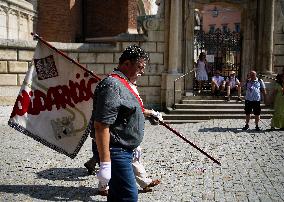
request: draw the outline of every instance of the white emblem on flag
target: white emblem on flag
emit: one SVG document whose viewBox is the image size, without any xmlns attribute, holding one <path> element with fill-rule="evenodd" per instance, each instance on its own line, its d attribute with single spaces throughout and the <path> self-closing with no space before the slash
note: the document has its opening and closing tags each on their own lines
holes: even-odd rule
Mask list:
<svg viewBox="0 0 284 202">
<path fill-rule="evenodd" d="M 75 135 L 74 127 L 73 125 L 72 118 L 70 117 L 62 117 L 61 119 L 59 118 L 55 120 L 51 120 L 51 124 L 54 131 L 55 137 L 57 140 L 67 137 L 71 137 L 69 136 Z"/>
</svg>

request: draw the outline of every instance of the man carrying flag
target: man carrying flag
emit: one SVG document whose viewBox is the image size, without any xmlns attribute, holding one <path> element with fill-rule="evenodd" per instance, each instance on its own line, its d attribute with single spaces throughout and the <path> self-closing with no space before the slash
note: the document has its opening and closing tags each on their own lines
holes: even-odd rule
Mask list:
<svg viewBox="0 0 284 202">
<path fill-rule="evenodd" d="M 144 132 L 145 116 L 156 116 L 158 119 L 160 114 L 152 110 L 145 109 L 136 87 L 136 81 L 138 76 L 142 75 L 149 60 L 148 54 L 138 46 L 134 45 L 126 48 L 119 59 L 119 64 L 117 69 L 110 75 L 99 83 L 96 88 L 94 96 L 94 107 L 93 112 L 95 131 L 95 137 L 100 159 L 100 168 L 97 176 L 103 186 L 109 184 L 108 201 L 138 201 L 138 192 L 132 166 L 133 150 L 139 146 L 143 138 Z"/>
</svg>

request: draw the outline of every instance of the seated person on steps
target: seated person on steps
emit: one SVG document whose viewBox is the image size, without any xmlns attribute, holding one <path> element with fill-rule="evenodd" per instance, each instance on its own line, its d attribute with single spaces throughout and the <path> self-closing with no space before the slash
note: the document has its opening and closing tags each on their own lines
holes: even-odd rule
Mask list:
<svg viewBox="0 0 284 202">
<path fill-rule="evenodd" d="M 233 91 L 237 90 L 238 96 L 237 102 L 238 101 L 242 101 L 241 96 L 241 86 L 240 82 L 237 77 L 236 79 L 235 72 L 236 71 L 231 71 L 229 76 L 226 80 L 226 93 L 227 91 L 226 101 L 230 101 L 230 95 L 231 91 Z"/>
<path fill-rule="evenodd" d="M 220 70 L 217 69 L 214 76 L 212 78 L 211 85 L 211 89 L 212 95 L 215 95 L 219 93 L 220 92 L 222 92 L 223 93 L 225 88 L 225 84 L 224 77 L 220 75 Z"/>
</svg>

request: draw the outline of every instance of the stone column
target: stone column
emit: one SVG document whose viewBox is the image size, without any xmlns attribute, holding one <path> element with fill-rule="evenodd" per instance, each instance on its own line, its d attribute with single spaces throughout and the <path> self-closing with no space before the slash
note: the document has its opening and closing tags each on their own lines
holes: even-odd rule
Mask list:
<svg viewBox="0 0 284 202">
<path fill-rule="evenodd" d="M 242 45 L 241 71 L 242 73 L 241 79 L 242 81 L 246 79 L 246 76 L 249 71 L 253 69 L 258 71 L 259 67 L 258 62 L 259 57 L 262 53 L 260 52 L 261 48 L 257 48 L 257 40 L 260 41 L 257 37 L 258 30 L 257 28 L 257 24 L 262 21 L 257 21 L 258 17 L 257 14 L 258 4 L 257 6 L 257 1 L 248 1 L 244 7 L 243 6 L 244 9 L 242 13 L 241 23 L 243 36 Z M 259 35 L 261 35 L 260 32 Z"/>
<path fill-rule="evenodd" d="M 179 20 L 180 12 L 179 14 L 180 8 L 180 0 L 171 0 L 170 3 L 170 13 L 169 40 L 169 56 L 168 69 L 168 73 L 173 74 L 178 73 L 178 67 L 180 58 L 179 55 L 179 43 L 180 45 L 179 36 Z"/>
<path fill-rule="evenodd" d="M 162 74 L 162 85 L 161 89 L 162 105 L 163 107 L 167 106 L 168 107 L 174 105 L 174 80 L 178 78 L 182 74 L 178 73 L 181 68 L 181 54 L 182 49 L 181 42 L 181 25 L 182 7 L 181 9 L 182 1 L 180 0 L 165 0 L 165 27 L 166 31 L 165 35 L 167 44 L 165 56 L 165 63 L 167 66 L 167 72 Z M 176 93 L 176 103 L 180 99 L 181 91 L 180 86 L 181 85 L 177 84 Z"/>
<path fill-rule="evenodd" d="M 272 74 L 273 56 L 273 44 L 274 24 L 274 10 L 275 0 L 265 0 L 265 7 L 263 11 L 264 16 L 265 14 L 264 24 L 263 41 L 263 59 L 261 71 L 264 73 L 268 74 Z"/>
<path fill-rule="evenodd" d="M 185 44 L 184 46 L 185 48 L 184 53 L 185 51 L 184 61 L 185 69 L 185 73 L 187 73 L 191 70 L 193 69 L 194 63 L 194 36 L 195 18 L 195 14 L 194 5 L 192 2 L 188 2 L 186 1 L 187 4 L 184 19 L 184 23 L 183 28 L 185 33 L 184 37 L 185 37 L 183 40 Z M 195 74 L 191 73 L 185 77 L 186 87 L 185 91 L 192 91 L 193 87 L 193 81 L 194 75 Z"/>
</svg>

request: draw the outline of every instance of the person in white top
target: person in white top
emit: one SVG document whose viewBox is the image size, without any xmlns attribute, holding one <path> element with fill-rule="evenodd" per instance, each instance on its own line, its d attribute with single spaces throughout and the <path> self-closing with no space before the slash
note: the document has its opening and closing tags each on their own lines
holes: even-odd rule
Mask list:
<svg viewBox="0 0 284 202">
<path fill-rule="evenodd" d="M 203 85 L 204 85 L 204 82 L 208 80 L 208 76 L 207 71 L 208 73 L 207 67 L 206 54 L 203 52 L 201 52 L 199 56 L 199 59 L 197 60 L 196 69 L 196 79 L 198 82 L 198 93 L 201 93 Z"/>
<path fill-rule="evenodd" d="M 236 79 L 235 72 L 236 71 L 231 71 L 229 76 L 226 80 L 226 90 L 227 94 L 226 99 L 228 101 L 230 101 L 230 94 L 232 90 L 237 90 L 238 95 L 238 99 L 236 100 L 241 101 L 242 101 L 241 96 L 241 86 L 240 82 L 237 77 Z"/>
<path fill-rule="evenodd" d="M 211 89 L 212 95 L 214 95 L 219 92 L 224 92 L 225 86 L 225 82 L 224 77 L 220 75 L 220 70 L 217 69 L 215 73 L 215 76 L 212 77 L 211 85 Z"/>
</svg>

